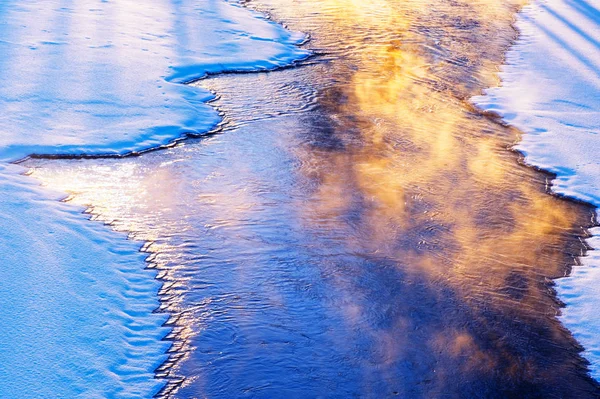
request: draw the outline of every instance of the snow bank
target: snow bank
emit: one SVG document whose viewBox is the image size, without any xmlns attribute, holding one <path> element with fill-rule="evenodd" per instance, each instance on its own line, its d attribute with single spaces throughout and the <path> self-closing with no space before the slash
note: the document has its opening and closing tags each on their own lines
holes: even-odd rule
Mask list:
<svg viewBox="0 0 600 399">
<path fill-rule="evenodd" d="M 187 133 L 204 133 L 220 120 L 213 108 L 204 103 L 213 97 L 209 91 L 179 84 L 208 74 L 229 71 L 253 71 L 274 69 L 308 56 L 308 52 L 297 47 L 304 38 L 238 5 L 221 0 L 154 0 L 141 2 L 136 0 L 103 1 L 95 0 L 62 1 L 58 0 L 3 0 L 0 4 L 0 107 L 0 159 L 14 160 L 32 154 L 121 154 L 145 149 L 167 143 Z"/>
<path fill-rule="evenodd" d="M 168 143 L 187 133 L 204 133 L 218 123 L 219 115 L 205 103 L 213 97 L 209 92 L 180 83 L 218 72 L 270 70 L 309 56 L 308 52 L 297 47 L 305 36 L 292 33 L 241 6 L 221 0 L 116 0 L 1 0 L 0 5 L 0 245 L 0 317 L 3 322 L 0 331 L 0 398 L 151 398 L 163 384 L 154 378 L 154 369 L 165 360 L 165 316 L 152 313 L 158 306 L 158 284 L 146 267 L 139 243 L 130 242 L 103 225 L 87 222 L 80 209 L 69 207 L 19 174 L 20 167 L 6 163 L 31 155 L 125 154 Z"/>
<path fill-rule="evenodd" d="M 19 167 L 0 167 L 0 252 L 2 256 L 0 271 L 0 318 L 3 322 L 0 331 L 0 398 L 151 398 L 163 384 L 154 378 L 153 371 L 164 361 L 168 343 L 161 340 L 169 331 L 161 325 L 166 321 L 165 314 L 152 313 L 159 305 L 157 295 L 159 284 L 152 271 L 144 268 L 144 254 L 138 252 L 141 244 L 130 241 L 99 223 L 86 223 L 80 209 L 60 202 L 29 179 L 17 174 Z"/>
<path fill-rule="evenodd" d="M 551 171 L 557 174 L 553 189 L 558 193 L 600 205 L 600 3 L 596 1 L 576 0 L 543 0 L 525 8 L 518 18 L 517 26 L 521 33 L 520 39 L 508 53 L 507 62 L 500 75 L 504 86 L 487 90 L 486 95 L 474 98 L 474 102 L 483 109 L 497 112 L 509 123 L 518 127 L 526 133 L 517 148 L 525 154 L 528 163 Z M 574 268 L 571 276 L 557 281 L 559 297 L 567 304 L 561 319 L 585 348 L 584 356 L 592 363 L 591 374 L 600 381 L 600 319 L 596 317 L 600 304 L 600 251 L 590 251 L 583 260 L 584 266 Z M 600 229 L 593 229 L 594 237 L 588 242 L 595 248 L 600 249 Z"/>
</svg>

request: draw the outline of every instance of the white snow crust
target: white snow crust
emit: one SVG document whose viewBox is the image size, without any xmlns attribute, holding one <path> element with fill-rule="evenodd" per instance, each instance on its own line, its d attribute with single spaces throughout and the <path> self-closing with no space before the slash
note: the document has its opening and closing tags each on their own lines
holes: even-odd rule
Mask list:
<svg viewBox="0 0 600 399">
<path fill-rule="evenodd" d="M 553 188 L 556 193 L 589 202 L 600 207 L 600 2 L 591 0 L 540 0 L 525 8 L 519 16 L 517 26 L 521 37 L 508 53 L 507 61 L 500 74 L 503 83 L 501 87 L 489 89 L 484 95 L 473 99 L 480 108 L 498 113 L 507 122 L 521 129 L 526 134 L 516 148 L 524 153 L 529 164 L 551 171 L 557 175 Z M 567 305 L 560 318 L 585 348 L 584 356 L 591 362 L 591 375 L 600 381 L 600 320 L 597 316 L 600 303 L 600 229 L 594 227 L 589 244 L 597 250 L 589 251 L 583 259 L 583 266 L 575 267 L 569 277 L 557 280 L 558 295 Z"/>
<path fill-rule="evenodd" d="M 169 344 L 161 340 L 169 331 L 162 327 L 167 315 L 152 312 L 158 307 L 158 283 L 153 272 L 145 268 L 145 255 L 139 251 L 140 243 L 130 241 L 101 224 L 86 222 L 81 209 L 59 202 L 60 194 L 51 195 L 34 181 L 19 174 L 21 167 L 0 165 L 0 251 L 2 258 L 0 269 L 0 316 L 2 320 L 0 331 L 0 398 L 149 398 L 160 389 L 162 382 L 155 379 L 153 371 L 164 361 Z"/>
<path fill-rule="evenodd" d="M 305 36 L 292 33 L 243 7 L 221 0 L 151 0 L 142 2 L 135 0 L 76 0 L 3 0 L 0 4 L 0 130 L 0 159 L 14 160 L 32 154 L 123 154 L 165 144 L 187 133 L 204 133 L 219 122 L 218 113 L 205 102 L 214 97 L 210 92 L 180 83 L 221 72 L 271 70 L 309 56 L 307 51 L 297 47 Z"/>
</svg>

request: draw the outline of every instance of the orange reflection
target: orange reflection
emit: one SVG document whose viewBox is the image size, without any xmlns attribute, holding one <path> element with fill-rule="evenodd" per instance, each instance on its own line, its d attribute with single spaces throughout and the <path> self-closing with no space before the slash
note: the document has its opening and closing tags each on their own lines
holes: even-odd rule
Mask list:
<svg viewBox="0 0 600 399">
<path fill-rule="evenodd" d="M 355 233 L 348 235 L 347 246 L 354 253 L 371 253 L 380 258 L 396 260 L 398 268 L 419 275 L 433 286 L 449 287 L 479 322 L 488 325 L 489 312 L 511 319 L 516 318 L 546 330 L 546 339 L 573 344 L 553 317 L 558 311 L 546 279 L 563 276 L 582 247 L 576 239 L 590 223 L 590 209 L 552 197 L 546 192 L 549 176 L 518 165 L 518 156 L 507 149 L 518 140 L 518 133 L 473 112 L 465 100 L 495 82 L 496 67 L 513 36 L 509 27 L 515 12 L 525 1 L 394 2 L 369 0 L 370 11 L 350 0 L 324 0 L 315 2 L 323 5 L 321 19 L 328 24 L 328 35 L 316 36 L 316 47 L 335 48 L 337 37 L 353 38 L 362 27 L 371 30 L 374 42 L 352 41 L 352 68 L 333 68 L 334 78 L 341 83 L 321 95 L 321 104 L 337 123 L 333 134 L 344 149 L 325 150 L 309 145 L 297 148 L 295 155 L 310 166 L 307 175 L 320 182 L 311 206 L 298 206 L 305 219 L 334 228 L 345 222 L 341 216 L 356 211 L 357 202 L 362 203 L 359 220 L 353 219 Z M 519 380 L 572 368 L 568 361 L 559 360 L 554 371 L 519 357 L 519 345 L 509 340 L 481 346 L 485 333 L 450 326 L 426 339 L 431 350 L 440 353 L 439 362 L 452 358 L 461 374 L 501 371 Z M 302 19 L 285 12 L 292 6 L 272 6 L 277 16 L 295 21 L 303 30 Z M 392 356 L 403 359 L 410 350 L 399 334 L 393 334 L 398 340 Z M 373 336 L 381 335 L 381 346 L 388 346 L 390 330 L 372 331 Z M 450 381 L 440 376 L 436 381 L 440 395 Z M 395 18 L 379 18 L 381 8 Z"/>
</svg>

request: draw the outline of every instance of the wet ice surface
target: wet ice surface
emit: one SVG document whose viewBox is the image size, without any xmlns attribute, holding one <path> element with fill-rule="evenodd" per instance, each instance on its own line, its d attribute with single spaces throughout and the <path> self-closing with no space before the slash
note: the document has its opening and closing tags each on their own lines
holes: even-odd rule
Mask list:
<svg viewBox="0 0 600 399">
<path fill-rule="evenodd" d="M 130 159 L 95 162 L 43 163 L 52 175 L 60 169 L 62 177 L 52 176 L 52 185 L 77 193 L 76 202 L 95 204 L 95 211 L 119 229 L 135 232 L 138 238 L 152 240 L 158 266 L 167 282 L 163 293 L 172 314 L 180 315 L 180 335 L 186 355 L 172 374 L 188 378 L 175 397 L 192 398 L 202 394 L 215 398 L 248 397 L 256 398 L 317 396 L 330 397 L 387 397 L 399 393 L 420 396 L 419 381 L 425 383 L 434 376 L 435 358 L 409 342 L 432 336 L 444 321 L 440 313 L 426 309 L 437 306 L 426 281 L 397 269 L 397 262 L 374 254 L 365 232 L 349 230 L 339 219 L 353 218 L 340 209 L 340 214 L 314 214 L 314 207 L 330 207 L 329 199 L 314 200 L 315 180 L 298 174 L 310 170 L 309 159 L 299 159 L 292 152 L 308 144 L 299 135 L 311 136 L 314 120 L 290 116 L 266 117 L 267 112 L 287 114 L 302 107 L 313 95 L 305 83 L 245 76 L 246 84 L 235 86 L 236 104 L 242 97 L 248 100 L 239 110 L 244 121 L 253 115 L 258 119 L 208 139 L 144 156 L 144 160 Z M 280 94 L 276 102 L 259 96 L 265 105 L 252 109 L 257 85 Z M 453 301 L 440 304 L 448 314 L 461 305 Z M 240 78 L 221 78 L 220 92 Z M 350 246 L 348 241 L 368 240 L 364 248 Z M 393 330 L 412 332 L 404 341 Z M 34 175 L 45 180 L 44 170 Z M 411 382 L 400 384 L 399 377 Z"/>
<path fill-rule="evenodd" d="M 167 316 L 156 312 L 160 285 L 139 251 L 142 242 L 128 242 L 126 234 L 117 234 L 101 224 L 91 224 L 82 209 L 58 202 L 64 195 L 41 189 L 21 173 L 25 170 L 7 163 L 33 154 L 66 155 L 124 154 L 164 145 L 187 134 L 205 133 L 220 121 L 218 113 L 204 102 L 214 98 L 208 90 L 179 84 L 212 73 L 232 71 L 262 71 L 281 67 L 310 54 L 297 46 L 304 38 L 232 2 L 210 0 L 198 1 L 117 1 L 7 1 L 0 2 L 0 195 L 0 225 L 3 235 L 0 245 L 2 251 L 0 303 L 3 326 L 0 336 L 0 398 L 148 398 L 160 391 L 165 382 L 155 378 L 155 371 L 166 359 L 170 341 L 162 341 L 172 331 L 163 325 Z"/>
<path fill-rule="evenodd" d="M 578 238 L 592 211 L 545 194 L 546 176 L 516 165 L 516 156 L 505 149 L 516 139 L 515 133 L 472 112 L 465 100 L 494 81 L 493 72 L 513 34 L 509 27 L 516 4 L 491 1 L 436 2 L 368 2 L 318 0 L 301 2 L 280 0 L 261 4 L 295 29 L 313 33 L 311 46 L 323 56 L 303 67 L 265 74 L 220 76 L 200 83 L 220 95 L 215 105 L 227 115 L 220 134 L 133 158 L 104 160 L 32 161 L 33 175 L 48 185 L 73 194 L 72 203 L 93 206 L 92 213 L 113 226 L 150 242 L 164 287 L 161 291 L 162 308 L 174 314 L 176 349 L 163 371 L 171 381 L 164 394 L 182 398 L 387 397 L 596 398 L 598 386 L 588 377 L 576 343 L 554 316 L 560 309 L 552 295 L 549 279 L 563 275 L 582 248 Z"/>
<path fill-rule="evenodd" d="M 575 0 L 571 1 L 550 0 L 537 2 L 526 8 L 520 16 L 517 24 L 522 36 L 509 53 L 501 74 L 502 87 L 488 90 L 486 96 L 475 98 L 475 102 L 484 109 L 496 112 L 508 122 L 523 130 L 526 134 L 517 148 L 525 154 L 528 163 L 553 172 L 558 176 L 552 183 L 555 192 L 600 206 L 600 164 L 598 160 L 600 117 L 598 110 L 600 103 L 600 5 L 594 1 Z M 585 357 L 592 362 L 591 372 L 596 379 L 600 379 L 600 323 L 596 316 L 600 301 L 598 287 L 600 283 L 598 253 L 595 249 L 582 259 L 583 266 L 575 268 L 571 276 L 558 281 L 558 295 L 567 305 L 561 319 L 586 349 Z M 594 237 L 587 242 L 597 250 L 599 242 L 596 228 L 592 230 Z"/>
</svg>

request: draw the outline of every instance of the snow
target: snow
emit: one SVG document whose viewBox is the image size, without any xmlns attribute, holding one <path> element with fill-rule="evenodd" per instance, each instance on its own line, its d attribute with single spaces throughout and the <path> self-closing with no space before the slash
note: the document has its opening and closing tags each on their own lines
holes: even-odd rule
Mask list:
<svg viewBox="0 0 600 399">
<path fill-rule="evenodd" d="M 0 398 L 151 398 L 164 383 L 154 378 L 154 370 L 164 361 L 169 344 L 161 339 L 168 333 L 165 315 L 157 313 L 159 284 L 136 243 L 98 223 L 90 223 L 81 209 L 57 201 L 62 196 L 34 185 L 18 165 L 8 163 L 32 154 L 61 155 L 125 154 L 166 144 L 188 133 L 202 134 L 219 122 L 219 114 L 205 103 L 214 97 L 210 92 L 181 83 L 216 73 L 272 70 L 307 57 L 309 53 L 296 46 L 306 39 L 237 4 L 220 0 L 116 0 L 1 0 L 0 5 L 0 221 L 2 260 L 0 264 L 0 316 L 3 326 L 0 330 Z"/>
<path fill-rule="evenodd" d="M 557 175 L 553 188 L 555 192 L 600 206 L 600 134 L 600 2 L 583 0 L 543 0 L 526 7 L 519 16 L 517 24 L 521 37 L 508 53 L 506 64 L 501 71 L 502 87 L 487 90 L 485 95 L 472 99 L 480 108 L 498 113 L 507 122 L 519 128 L 526 133 L 516 148 L 526 154 L 526 162 L 553 172 Z M 600 250 L 589 251 L 583 259 L 583 266 L 574 268 L 571 276 L 557 280 L 558 295 L 566 304 L 561 319 L 585 348 L 584 356 L 591 362 L 591 375 L 600 381 L 600 320 L 595 309 L 600 309 Z M 600 228 L 592 229 L 594 236 L 589 242 L 593 248 L 600 249 Z"/>
<path fill-rule="evenodd" d="M 49 195 L 48 191 L 37 186 L 32 180 L 18 174 L 22 168 L 12 165 L 0 168 L 0 229 L 3 233 L 0 248 L 2 255 L 0 302 L 0 313 L 3 323 L 0 333 L 0 398 L 149 398 L 161 388 L 161 381 L 154 379 L 153 371 L 164 361 L 169 344 L 161 340 L 169 331 L 161 325 L 166 321 L 166 315 L 152 312 L 158 307 L 159 283 L 150 269 L 144 269 L 145 255 L 139 251 L 141 244 L 129 240 L 99 223 L 85 222 L 81 209 L 59 202 L 60 194 Z"/>
<path fill-rule="evenodd" d="M 0 5 L 0 71 L 0 159 L 15 160 L 31 154 L 123 154 L 165 144 L 187 133 L 204 133 L 220 121 L 214 108 L 204 104 L 214 96 L 206 90 L 179 84 L 211 74 L 230 71 L 253 71 L 274 69 L 306 57 L 310 54 L 297 46 L 306 37 L 287 31 L 282 27 L 238 5 L 221 0 L 154 0 L 141 3 L 135 0 L 104 1 L 96 0 L 63 1 L 57 0 L 3 0 Z"/>
</svg>

